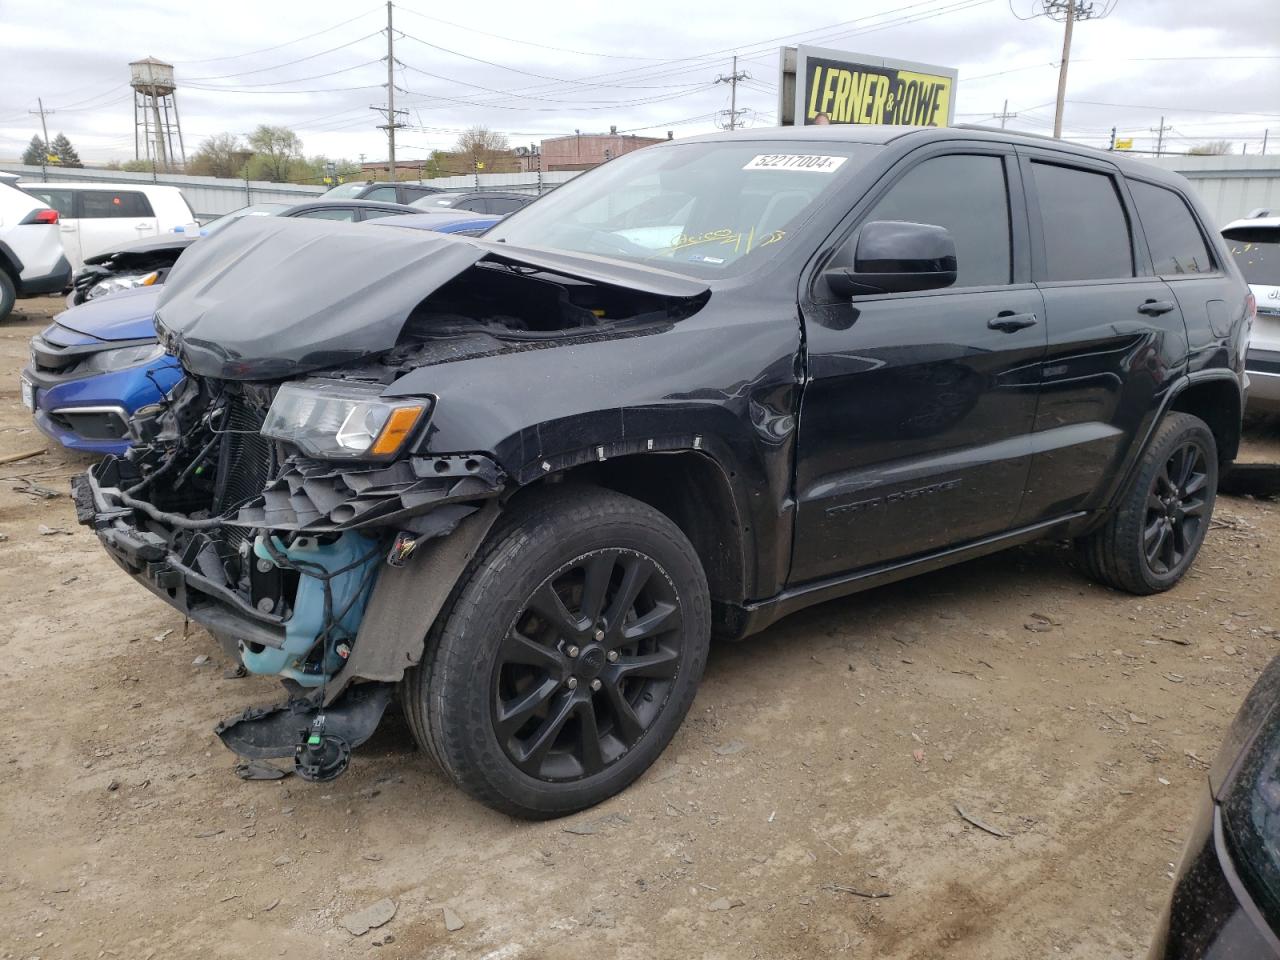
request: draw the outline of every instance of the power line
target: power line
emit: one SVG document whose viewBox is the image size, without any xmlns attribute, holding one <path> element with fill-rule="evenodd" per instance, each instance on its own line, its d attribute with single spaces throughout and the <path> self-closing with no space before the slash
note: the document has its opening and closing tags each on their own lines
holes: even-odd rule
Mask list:
<svg viewBox="0 0 1280 960">
<path fill-rule="evenodd" d="M 332 48 L 279 64 L 240 72 L 213 76 L 183 78 L 183 84 L 240 77 L 280 69 L 317 58 L 355 45 L 380 34 L 384 31 L 379 30 L 368 34 Z"/>
<path fill-rule="evenodd" d="M 211 63 L 242 59 L 277 50 L 325 34 L 363 18 L 380 9 L 380 7 L 373 7 L 360 14 L 311 34 L 268 47 L 239 54 L 196 60 L 180 60 L 172 61 L 173 65 L 181 66 L 202 63 Z"/>
</svg>

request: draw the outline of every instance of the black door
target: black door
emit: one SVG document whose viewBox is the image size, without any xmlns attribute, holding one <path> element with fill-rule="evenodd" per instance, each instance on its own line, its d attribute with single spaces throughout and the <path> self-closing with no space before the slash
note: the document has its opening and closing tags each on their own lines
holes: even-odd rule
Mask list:
<svg viewBox="0 0 1280 960">
<path fill-rule="evenodd" d="M 1019 522 L 1029 523 L 1101 506 L 1111 494 L 1127 459 L 1152 422 L 1160 394 L 1185 370 L 1186 334 L 1181 312 L 1169 286 L 1152 273 L 1147 247 L 1135 221 L 1124 182 L 1110 165 L 1038 150 L 1026 150 L 1022 162 L 1028 195 L 1036 276 L 1044 298 L 1048 340 L 1033 442 L 1035 451 Z"/>
<path fill-rule="evenodd" d="M 857 225 L 886 220 L 923 222 L 948 228 L 956 243 L 958 274 L 955 286 L 930 292 L 834 298 L 819 279 L 802 305 L 807 348 L 807 367 L 797 444 L 797 524 L 790 581 L 798 583 L 930 552 L 1007 530 L 1017 513 L 1028 466 L 1028 436 L 1034 421 L 1038 372 L 1045 345 L 1042 299 L 1030 279 L 1027 227 L 1016 162 L 1010 150 L 976 147 L 963 153 L 934 151 L 908 159 L 866 212 L 856 215 L 847 240 L 835 244 L 833 260 L 857 242 Z"/>
</svg>

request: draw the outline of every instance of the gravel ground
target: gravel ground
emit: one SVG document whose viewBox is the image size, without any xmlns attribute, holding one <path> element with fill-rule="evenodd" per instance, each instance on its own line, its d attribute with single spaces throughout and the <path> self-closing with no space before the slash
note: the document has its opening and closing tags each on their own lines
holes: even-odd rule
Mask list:
<svg viewBox="0 0 1280 960">
<path fill-rule="evenodd" d="M 0 468 L 0 700 L 10 727 L 0 738 L 0 958 L 200 957 L 667 958 L 1100 958 L 1143 957 L 1211 757 L 1240 700 L 1280 644 L 1280 504 L 1224 496 L 1198 566 L 1179 588 L 1140 600 L 1088 583 L 1059 544 L 1024 548 L 800 613 L 747 642 L 714 648 L 702 690 L 682 731 L 652 770 L 623 795 L 570 820 L 538 824 L 511 821 L 464 798 L 418 753 L 397 714 L 358 752 L 348 775 L 329 785 L 240 781 L 211 728 L 220 719 L 278 694 L 271 681 L 223 677 L 228 664 L 215 644 L 127 578 L 75 522 L 66 481 L 88 461 L 53 450 Z M 0 458 L 45 446 L 19 402 L 16 378 L 30 337 L 58 309 L 52 300 L 26 302 L 0 329 Z M 1266 424 L 1248 440 L 1247 458 L 1280 460 L 1280 430 Z M 382 900 L 384 924 L 354 937 L 341 920 Z M 961 817 L 956 806 L 1004 835 L 983 831 Z"/>
</svg>

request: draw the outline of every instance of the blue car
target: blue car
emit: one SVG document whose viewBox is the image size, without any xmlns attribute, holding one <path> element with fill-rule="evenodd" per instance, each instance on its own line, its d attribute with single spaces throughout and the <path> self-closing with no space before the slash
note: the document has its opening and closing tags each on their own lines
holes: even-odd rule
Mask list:
<svg viewBox="0 0 1280 960">
<path fill-rule="evenodd" d="M 121 455 L 129 448 L 128 420 L 136 410 L 161 400 L 184 376 L 177 360 L 165 354 L 155 335 L 153 317 L 163 286 L 132 287 L 84 302 L 57 315 L 51 325 L 31 340 L 31 362 L 21 373 L 22 398 L 40 430 L 68 449 L 99 455 Z M 435 213 L 385 217 L 372 223 L 475 236 L 502 218 L 452 210 L 447 214 Z"/>
<path fill-rule="evenodd" d="M 184 375 L 176 359 L 165 354 L 156 337 L 152 319 L 162 287 L 140 287 L 97 299 L 58 314 L 53 323 L 31 340 L 31 362 L 21 373 L 22 400 L 33 412 L 35 423 L 44 433 L 67 448 L 94 454 L 122 454 L 128 449 L 127 424 L 133 411 L 161 399 Z"/>
</svg>

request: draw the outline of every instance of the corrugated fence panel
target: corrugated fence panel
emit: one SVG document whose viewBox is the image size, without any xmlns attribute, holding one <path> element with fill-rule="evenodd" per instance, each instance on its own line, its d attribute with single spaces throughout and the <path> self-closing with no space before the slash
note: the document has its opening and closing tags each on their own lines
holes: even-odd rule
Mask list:
<svg viewBox="0 0 1280 960">
<path fill-rule="evenodd" d="M 0 171 L 17 174 L 25 181 L 89 182 L 122 184 L 153 183 L 177 186 L 196 216 L 203 220 L 226 213 L 252 203 L 278 202 L 298 203 L 326 192 L 324 186 L 254 181 L 174 174 L 133 173 L 95 168 L 62 168 L 0 163 Z M 577 171 L 543 173 L 540 180 L 537 172 L 497 174 L 482 174 L 478 177 L 480 189 L 499 189 L 538 192 L 540 183 L 544 191 L 579 175 Z M 429 184 L 451 192 L 474 191 L 477 185 L 477 177 L 472 175 L 430 179 Z"/>
<path fill-rule="evenodd" d="M 198 218 L 205 219 L 223 214 L 252 203 L 271 202 L 298 203 L 325 192 L 322 186 L 254 181 L 175 174 L 134 173 L 96 168 L 76 168 L 46 167 L 17 164 L 0 164 L 0 171 L 17 174 L 25 181 L 114 183 L 121 184 L 153 183 L 177 186 Z"/>
<path fill-rule="evenodd" d="M 1231 155 L 1227 156 L 1184 156 L 1151 158 L 1147 161 L 1186 176 L 1209 208 L 1215 225 L 1220 227 L 1259 208 L 1268 208 L 1280 215 L 1280 156 L 1266 155 Z"/>
</svg>

